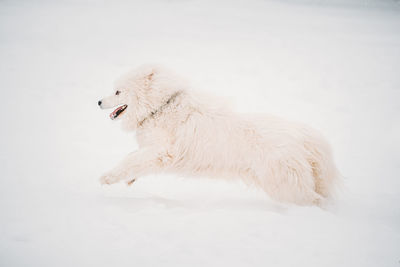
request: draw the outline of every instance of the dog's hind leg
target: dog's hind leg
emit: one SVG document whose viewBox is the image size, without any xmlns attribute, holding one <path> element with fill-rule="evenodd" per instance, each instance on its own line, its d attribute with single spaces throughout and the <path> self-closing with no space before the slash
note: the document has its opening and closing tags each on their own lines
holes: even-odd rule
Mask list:
<svg viewBox="0 0 400 267">
<path fill-rule="evenodd" d="M 269 163 L 268 171 L 261 176 L 257 175 L 260 177 L 259 183 L 265 192 L 272 198 L 279 201 L 295 203 L 301 205 L 318 205 L 323 199 L 323 197 L 315 191 L 315 183 L 311 168 L 309 167 L 307 162 L 295 160 L 289 158 L 287 159 L 282 159 L 271 161 Z"/>
</svg>

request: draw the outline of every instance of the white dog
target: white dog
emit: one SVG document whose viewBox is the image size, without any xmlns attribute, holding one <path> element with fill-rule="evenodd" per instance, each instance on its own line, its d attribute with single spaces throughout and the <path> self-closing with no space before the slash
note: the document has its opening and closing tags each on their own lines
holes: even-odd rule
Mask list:
<svg viewBox="0 0 400 267">
<path fill-rule="evenodd" d="M 216 105 L 210 104 L 211 99 L 206 97 L 197 97 L 189 91 L 186 85 L 166 70 L 156 66 L 142 66 L 142 67 L 122 77 L 117 83 L 112 95 L 97 102 L 101 108 L 117 107 L 110 115 L 111 119 L 121 119 L 123 127 L 127 130 L 135 130 L 140 150 L 131 153 L 116 167 L 101 177 L 101 184 L 110 184 L 125 180 L 129 185 L 139 177 L 156 172 L 182 173 L 190 175 L 199 174 L 229 179 L 241 179 L 248 184 L 254 184 L 263 190 L 272 198 L 280 201 L 306 205 L 319 204 L 331 196 L 339 176 L 333 161 L 330 147 L 318 132 L 304 125 L 287 121 L 271 116 L 239 115 Z"/>
</svg>

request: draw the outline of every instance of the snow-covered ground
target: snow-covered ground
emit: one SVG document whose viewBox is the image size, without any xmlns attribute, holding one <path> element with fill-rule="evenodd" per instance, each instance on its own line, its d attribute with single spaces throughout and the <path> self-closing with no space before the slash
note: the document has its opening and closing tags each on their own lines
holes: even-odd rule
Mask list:
<svg viewBox="0 0 400 267">
<path fill-rule="evenodd" d="M 0 87 L 1 96 L 0 167 L 0 266 L 375 266 L 400 266 L 400 25 L 400 2 L 388 0 L 373 0 L 191 1 L 0 1 Z M 187 78 L 197 88 L 227 97 L 242 112 L 268 112 L 308 123 L 323 132 L 332 144 L 338 166 L 345 178 L 345 187 L 334 205 L 325 210 L 314 207 L 295 207 L 272 202 L 261 192 L 243 185 L 205 179 L 165 176 L 148 176 L 128 187 L 124 185 L 100 186 L 97 178 L 137 146 L 132 135 L 121 131 L 118 124 L 109 120 L 108 113 L 98 109 L 97 100 L 112 92 L 112 82 L 117 76 L 133 67 L 149 62 L 161 63 Z"/>
</svg>

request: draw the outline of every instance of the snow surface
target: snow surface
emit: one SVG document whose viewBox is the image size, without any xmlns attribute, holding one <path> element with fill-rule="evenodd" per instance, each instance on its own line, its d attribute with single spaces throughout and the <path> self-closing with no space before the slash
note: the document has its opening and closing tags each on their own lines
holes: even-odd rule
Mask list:
<svg viewBox="0 0 400 267">
<path fill-rule="evenodd" d="M 0 266 L 400 266 L 400 125 L 400 5 L 398 1 L 373 0 L 191 1 L 170 0 L 166 1 L 0 1 L 0 78 L 1 98 L 0 167 Z M 325 210 L 314 207 L 299 207 L 276 203 L 255 189 L 222 181 L 168 176 L 148 176 L 128 187 L 124 185 L 100 186 L 97 178 L 137 146 L 131 134 L 122 132 L 118 124 L 109 120 L 108 113 L 98 109 L 97 100 L 112 92 L 112 83 L 117 76 L 133 67 L 149 62 L 161 63 L 186 77 L 197 88 L 227 97 L 234 102 L 239 111 L 268 112 L 308 123 L 323 132 L 332 144 L 338 166 L 345 178 L 345 187 L 334 205 Z"/>
</svg>

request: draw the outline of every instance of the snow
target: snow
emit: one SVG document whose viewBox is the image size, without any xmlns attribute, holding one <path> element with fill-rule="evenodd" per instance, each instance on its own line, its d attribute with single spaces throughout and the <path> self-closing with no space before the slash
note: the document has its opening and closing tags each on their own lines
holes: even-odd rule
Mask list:
<svg viewBox="0 0 400 267">
<path fill-rule="evenodd" d="M 0 85 L 2 98 L 0 144 L 0 266 L 399 266 L 400 256 L 400 142 L 399 107 L 400 91 L 400 7 L 398 1 L 359 0 L 211 1 L 176 1 L 1 1 L 0 6 Z M 300 207 L 275 203 L 261 192 L 243 185 L 214 180 L 161 175 L 145 177 L 128 188 L 124 185 L 100 186 L 97 178 L 137 146 L 131 134 L 122 132 L 118 124 L 110 120 L 107 113 L 98 109 L 97 100 L 112 92 L 113 79 L 133 67 L 150 62 L 161 63 L 187 78 L 197 88 L 227 97 L 243 112 L 267 112 L 308 123 L 323 132 L 332 144 L 338 166 L 345 178 L 344 188 L 334 204 L 325 210 L 315 207 Z"/>
</svg>

